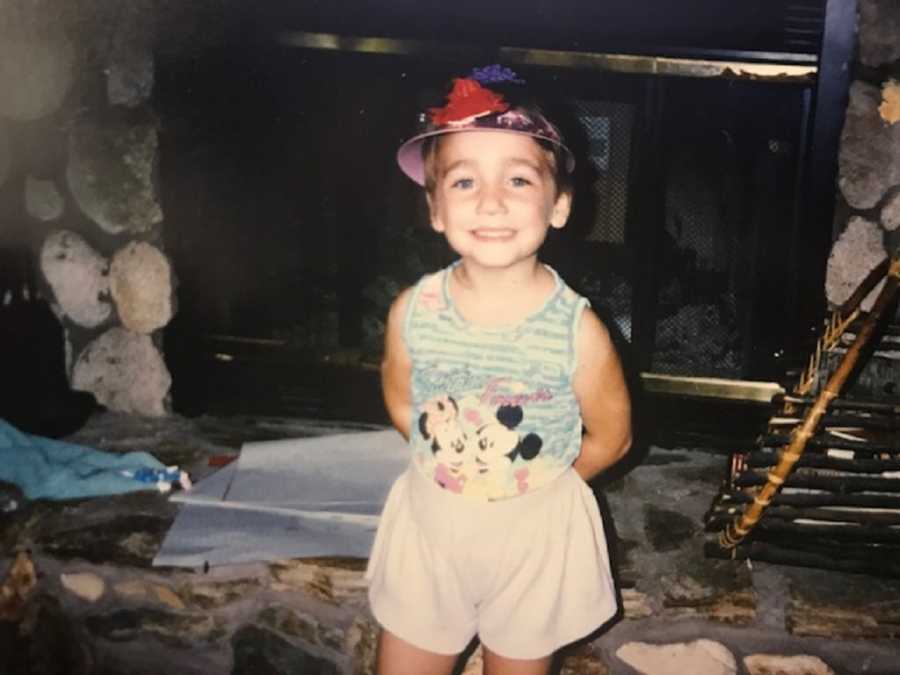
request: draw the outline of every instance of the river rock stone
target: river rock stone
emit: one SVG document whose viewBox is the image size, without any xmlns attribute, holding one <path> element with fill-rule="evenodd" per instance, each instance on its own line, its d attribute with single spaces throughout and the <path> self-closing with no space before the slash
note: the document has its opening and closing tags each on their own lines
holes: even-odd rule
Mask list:
<svg viewBox="0 0 900 675">
<path fill-rule="evenodd" d="M 40 256 L 41 269 L 51 288 L 56 302 L 63 315 L 79 326 L 90 328 L 100 325 L 110 316 L 112 308 L 108 299 L 108 264 L 105 258 L 98 253 L 78 234 L 64 230 L 54 232 L 44 241 Z"/>
<path fill-rule="evenodd" d="M 115 593 L 122 598 L 133 601 L 139 601 L 147 598 L 149 590 L 149 585 L 144 581 L 137 579 L 133 579 L 120 582 L 112 586 Z"/>
<path fill-rule="evenodd" d="M 751 575 L 746 565 L 728 561 L 701 559 L 694 564 L 690 572 L 673 575 L 662 575 L 660 579 L 663 590 L 663 605 L 666 616 L 700 616 L 710 620 L 736 624 L 753 622 L 756 618 L 756 596 Z"/>
<path fill-rule="evenodd" d="M 29 31 L 17 33 L 8 27 L 0 36 L 0 90 L 3 94 L 0 98 L 0 115 L 12 120 L 22 121 L 39 119 L 52 113 L 59 108 L 75 79 L 76 51 L 73 43 L 57 31 L 48 31 L 57 34 L 35 35 Z"/>
<path fill-rule="evenodd" d="M 95 602 L 101 598 L 105 591 L 105 581 L 97 575 L 92 573 L 64 573 L 60 575 L 61 585 L 73 594 L 85 601 L 91 602 Z"/>
<path fill-rule="evenodd" d="M 109 234 L 146 232 L 162 221 L 163 215 L 153 184 L 152 176 L 157 152 L 157 128 L 152 124 L 99 123 L 90 121 L 83 121 L 72 128 L 69 140 L 69 159 L 66 171 L 68 185 L 81 210 Z"/>
<path fill-rule="evenodd" d="M 128 107 L 136 107 L 145 102 L 150 96 L 154 83 L 154 63 L 151 55 L 147 50 L 133 49 L 119 51 L 114 54 L 114 61 L 106 68 L 107 84 L 107 96 L 110 104 Z"/>
<path fill-rule="evenodd" d="M 345 652 L 351 655 L 354 664 L 353 675 L 374 675 L 378 632 L 379 628 L 373 619 L 367 614 L 356 618 L 347 633 Z"/>
<path fill-rule="evenodd" d="M 149 98 L 154 84 L 154 65 L 152 53 L 155 45 L 159 44 L 157 27 L 160 20 L 172 10 L 168 7 L 163 8 L 157 0 L 130 0 L 126 9 L 118 13 L 115 20 L 115 29 L 111 32 L 110 49 L 106 59 L 107 64 L 104 70 L 106 75 L 107 97 L 111 104 L 128 107 L 138 106 Z"/>
<path fill-rule="evenodd" d="M 689 540 L 698 527 L 693 520 L 675 511 L 663 509 L 647 504 L 644 509 L 645 525 L 644 524 L 645 533 L 652 547 L 657 551 L 671 551 L 680 547 L 684 542 Z"/>
<path fill-rule="evenodd" d="M 622 601 L 625 618 L 630 619 L 644 618 L 652 615 L 654 611 L 647 594 L 634 589 L 626 588 L 621 590 Z"/>
<path fill-rule="evenodd" d="M 168 644 L 181 647 L 191 647 L 200 642 L 214 643 L 225 637 L 223 627 L 218 619 L 209 615 L 175 613 L 153 608 L 139 608 L 135 609 L 118 609 L 110 613 L 88 616 L 85 620 L 86 627 L 94 635 L 114 641 L 130 641 L 142 634 L 151 634 Z"/>
<path fill-rule="evenodd" d="M 172 288 L 170 263 L 158 248 L 143 242 L 131 242 L 114 255 L 110 264 L 110 290 L 122 324 L 132 332 L 148 334 L 166 325 L 172 317 Z"/>
<path fill-rule="evenodd" d="M 345 630 L 342 627 L 319 624 L 319 630 L 318 635 L 322 645 L 339 653 L 342 653 L 347 638 Z"/>
<path fill-rule="evenodd" d="M 884 247 L 882 230 L 878 225 L 859 216 L 851 217 L 846 227 L 833 246 L 827 263 L 826 280 L 826 298 L 832 305 L 839 306 L 845 302 L 873 268 L 877 266 L 887 255 Z M 882 282 L 864 300 L 862 306 L 866 311 L 871 307 L 883 284 Z"/>
<path fill-rule="evenodd" d="M 886 639 L 897 640 L 900 636 L 900 602 L 897 590 L 897 583 L 893 580 L 880 580 L 876 582 L 886 587 L 887 593 L 875 594 L 878 588 L 872 584 L 860 585 L 854 579 L 845 581 L 844 587 L 827 594 L 808 589 L 798 584 L 792 585 L 785 620 L 788 631 L 795 636 L 819 637 L 831 640 L 860 639 Z"/>
<path fill-rule="evenodd" d="M 807 655 L 788 656 L 773 654 L 754 654 L 743 658 L 744 665 L 750 675 L 834 675 L 834 671 L 821 659 L 815 656 Z"/>
<path fill-rule="evenodd" d="M 186 608 L 185 604 L 179 596 L 170 588 L 164 585 L 158 584 L 153 584 L 152 590 L 158 601 L 172 609 L 178 610 L 182 610 Z"/>
<path fill-rule="evenodd" d="M 300 673 L 307 675 L 338 675 L 342 672 L 335 664 L 306 652 L 271 631 L 255 626 L 247 626 L 236 632 L 232 639 L 234 662 L 232 675 L 258 675 L 262 673 L 269 675 L 288 675 Z"/>
<path fill-rule="evenodd" d="M 702 638 L 693 642 L 659 645 L 637 642 L 630 642 L 620 647 L 615 655 L 640 673 L 647 675 L 684 675 L 689 672 L 706 675 L 736 675 L 737 666 L 734 656 L 723 644 Z"/>
<path fill-rule="evenodd" d="M 880 215 L 881 224 L 887 231 L 892 232 L 900 228 L 900 190 L 898 190 L 885 202 Z"/>
<path fill-rule="evenodd" d="M 879 107 L 879 113 L 882 119 L 889 124 L 895 124 L 900 121 L 900 81 L 892 79 L 885 83 L 882 89 L 882 101 Z"/>
<path fill-rule="evenodd" d="M 856 209 L 869 209 L 877 204 L 891 186 L 900 184 L 900 154 L 895 149 L 900 146 L 900 124 L 886 125 L 878 110 L 882 100 L 881 90 L 875 86 L 857 81 L 851 85 L 849 102 L 844 128 L 842 132 L 839 165 L 839 185 L 842 193 L 850 206 Z"/>
<path fill-rule="evenodd" d="M 134 602 L 138 602 L 150 600 L 155 600 L 171 609 L 184 610 L 187 606 L 178 593 L 166 585 L 146 582 L 140 579 L 131 579 L 114 584 L 113 589 L 119 597 Z"/>
<path fill-rule="evenodd" d="M 87 346 L 79 356 L 73 368 L 72 385 L 74 389 L 93 393 L 99 403 L 114 411 L 149 416 L 161 416 L 166 414 L 166 402 L 171 383 L 171 377 L 159 352 L 153 344 L 149 336 L 135 333 L 120 327 L 115 327 L 104 333 Z"/>
<path fill-rule="evenodd" d="M 573 652 L 566 655 L 563 659 L 559 675 L 609 675 L 611 671 L 605 661 L 600 658 L 591 643 L 589 643 L 580 647 Z"/>
<path fill-rule="evenodd" d="M 897 38 L 900 33 L 900 14 L 897 10 L 896 0 L 867 0 L 859 3 L 859 57 L 863 64 L 873 67 L 877 67 L 900 59 L 900 42 Z"/>
<path fill-rule="evenodd" d="M 18 550 L 15 556 L 0 584 L 0 622 L 16 622 L 21 621 L 28 609 L 30 597 L 37 587 L 37 571 L 29 550 Z"/>
<path fill-rule="evenodd" d="M 168 504 L 160 494 L 149 492 L 104 497 L 106 505 L 67 506 L 82 520 L 65 529 L 49 525 L 52 519 L 46 517 L 46 513 L 34 513 L 27 524 L 33 545 L 44 553 L 62 560 L 114 565 L 119 567 L 150 568 L 161 542 L 170 528 L 174 513 L 167 516 L 161 514 L 143 515 L 134 512 L 142 503 L 147 510 L 150 504 Z M 148 595 L 153 591 L 148 587 Z"/>
<path fill-rule="evenodd" d="M 311 644 L 320 644 L 318 635 L 319 627 L 317 620 L 307 613 L 299 612 L 287 607 L 273 606 L 265 609 L 259 614 L 259 622 L 268 626 L 290 637 L 295 637 Z"/>
<path fill-rule="evenodd" d="M 345 603 L 365 604 L 368 585 L 364 578 L 365 561 L 353 560 L 327 560 L 306 559 L 278 561 L 270 566 L 275 581 L 272 588 L 287 590 L 300 590 L 332 604 Z"/>
<path fill-rule="evenodd" d="M 32 217 L 44 223 L 58 219 L 64 212 L 65 202 L 53 180 L 41 180 L 28 175 L 25 185 L 25 203 L 27 213 Z"/>
<path fill-rule="evenodd" d="M 186 586 L 179 591 L 189 605 L 205 610 L 215 609 L 224 606 L 248 596 L 259 590 L 259 582 L 251 580 L 240 580 L 215 583 L 196 583 Z"/>
</svg>

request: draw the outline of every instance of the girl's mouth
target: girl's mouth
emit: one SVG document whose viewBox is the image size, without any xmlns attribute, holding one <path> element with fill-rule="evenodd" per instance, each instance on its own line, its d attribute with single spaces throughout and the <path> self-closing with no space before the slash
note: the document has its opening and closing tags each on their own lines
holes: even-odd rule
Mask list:
<svg viewBox="0 0 900 675">
<path fill-rule="evenodd" d="M 513 237 L 516 232 L 510 228 L 480 228 L 478 229 L 472 230 L 472 234 L 476 239 L 488 241 L 500 241 L 509 239 Z"/>
</svg>

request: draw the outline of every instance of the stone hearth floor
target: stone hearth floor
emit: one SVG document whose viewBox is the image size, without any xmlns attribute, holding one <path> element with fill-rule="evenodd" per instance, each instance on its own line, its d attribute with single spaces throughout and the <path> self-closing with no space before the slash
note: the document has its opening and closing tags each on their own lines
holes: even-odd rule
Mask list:
<svg viewBox="0 0 900 675">
<path fill-rule="evenodd" d="M 296 560 L 196 570 L 151 567 L 151 561 L 179 508 L 163 495 L 148 493 L 61 503 L 37 502 L 0 516 L 0 555 L 5 569 L 17 549 L 29 547 L 39 574 L 38 586 L 22 613 L 0 619 L 0 673 L 254 674 L 287 673 L 355 675 L 372 672 L 376 629 L 366 607 L 362 560 Z M 636 673 L 700 675 L 719 673 L 817 673 L 897 675 L 900 671 L 900 581 L 853 574 L 705 558 L 702 518 L 726 473 L 727 457 L 697 450 L 651 447 L 639 465 L 610 481 L 599 494 L 612 541 L 624 611 L 604 632 L 571 649 L 559 667 L 564 674 Z M 211 472 L 209 457 L 237 453 L 243 441 L 312 436 L 341 428 L 337 423 L 273 417 L 215 417 L 142 419 L 105 413 L 96 416 L 68 440 L 110 451 L 147 450 L 168 464 L 179 464 L 197 479 Z M 464 672 L 480 673 L 479 653 L 475 652 Z"/>
</svg>

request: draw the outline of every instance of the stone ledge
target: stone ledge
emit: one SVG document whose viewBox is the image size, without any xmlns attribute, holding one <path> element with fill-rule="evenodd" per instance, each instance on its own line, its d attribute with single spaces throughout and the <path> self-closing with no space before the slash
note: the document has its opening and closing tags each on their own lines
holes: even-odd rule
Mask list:
<svg viewBox="0 0 900 675">
<path fill-rule="evenodd" d="M 17 512 L 0 516 L 0 555 L 9 555 L 15 546 L 31 545 L 41 577 L 26 621 L 8 625 L 25 626 L 32 645 L 41 643 L 43 633 L 72 643 L 67 652 L 89 664 L 106 663 L 105 675 L 170 672 L 210 675 L 290 672 L 300 664 L 311 674 L 363 675 L 372 672 L 377 627 L 367 608 L 363 559 L 322 558 L 214 567 L 207 571 L 151 567 L 151 561 L 179 507 L 161 494 L 145 493 L 60 504 L 32 503 Z M 619 538 L 614 550 L 620 571 L 623 611 L 612 627 L 566 654 L 563 675 L 629 673 L 614 652 L 628 642 L 675 644 L 703 638 L 716 640 L 738 657 L 752 652 L 781 654 L 789 643 L 795 653 L 821 657 L 836 673 L 849 672 L 828 652 L 865 654 L 875 653 L 875 665 L 885 662 L 885 644 L 896 646 L 897 608 L 884 604 L 883 598 L 900 597 L 900 581 L 768 566 L 765 575 L 778 578 L 776 584 L 763 583 L 749 564 L 703 558 L 701 516 L 726 469 L 726 458 L 684 449 L 674 451 L 652 448 L 649 460 L 601 495 Z M 236 420 L 135 419 L 104 414 L 78 433 L 76 441 L 115 452 L 145 448 L 167 463 L 177 463 L 202 476 L 211 455 L 236 454 L 241 443 L 259 437 L 315 435 L 335 431 L 335 424 Z M 677 510 L 684 525 L 682 538 L 670 539 L 659 552 L 649 536 L 670 521 L 658 513 Z M 465 673 L 480 673 L 477 651 Z M 790 589 L 790 597 L 772 598 L 775 589 Z M 655 518 L 644 519 L 646 503 L 654 507 Z"/>
</svg>

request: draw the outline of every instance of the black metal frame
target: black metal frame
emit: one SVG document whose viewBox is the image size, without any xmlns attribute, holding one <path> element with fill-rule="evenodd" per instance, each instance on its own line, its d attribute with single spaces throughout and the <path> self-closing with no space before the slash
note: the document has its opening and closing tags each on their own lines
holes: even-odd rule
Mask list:
<svg viewBox="0 0 900 675">
<path fill-rule="evenodd" d="M 849 77 L 846 67 L 852 52 L 856 0 L 828 0 L 826 30 L 818 60 L 819 82 L 815 86 L 808 75 L 796 75 L 782 86 L 803 89 L 803 112 L 797 120 L 799 137 L 807 139 L 787 180 L 792 187 L 791 226 L 786 236 L 790 261 L 785 282 L 788 294 L 781 304 L 788 319 L 783 334 L 770 342 L 789 346 L 801 342 L 821 315 L 824 264 L 831 235 L 837 148 Z M 681 77 L 664 77 L 654 70 L 664 57 L 639 56 L 640 68 L 627 76 L 622 54 L 595 54 L 474 46 L 481 59 L 502 54 L 516 56 L 522 64 L 578 71 L 582 89 L 586 80 L 602 73 L 612 79 L 630 80 L 630 103 L 637 105 L 639 124 L 635 124 L 629 215 L 629 222 L 635 225 L 628 244 L 632 252 L 640 252 L 634 267 L 632 345 L 636 368 L 649 370 L 655 342 L 656 318 L 658 238 L 664 223 L 665 202 L 664 165 L 660 153 L 667 99 L 679 82 L 689 77 L 710 77 L 721 80 L 786 81 L 757 74 L 755 80 L 732 72 L 709 75 L 682 63 Z M 341 241 L 365 237 L 366 245 L 340 250 L 338 264 L 343 282 L 338 292 L 341 306 L 341 343 L 346 346 L 357 345 L 360 337 L 361 288 L 374 235 L 363 222 L 366 211 L 353 203 L 335 204 Z M 669 50 L 664 52 L 687 61 L 694 58 L 752 64 L 810 65 L 814 72 L 814 54 L 734 50 Z M 334 47 L 295 45 L 305 50 L 328 49 L 357 53 L 360 58 L 388 58 L 414 61 L 415 40 L 375 40 L 335 35 Z M 342 183 L 341 194 L 353 193 L 354 183 L 367 178 L 362 167 L 355 171 L 351 161 L 335 179 Z M 441 53 L 421 53 L 424 60 L 440 61 L 464 62 L 469 52 L 445 44 Z M 266 41 L 268 49 L 281 49 L 292 44 L 262 24 L 250 39 Z M 364 100 L 354 92 L 337 91 L 335 96 L 348 99 L 342 110 L 352 111 L 361 108 L 349 102 Z M 338 124 L 352 132 L 354 126 L 351 112 Z M 750 371 L 771 371 L 771 363 L 755 363 Z M 397 51 L 379 51 L 382 47 L 401 49 Z M 641 75 L 644 82 L 635 81 L 634 74 Z M 755 346 L 748 342 L 747 352 Z"/>
<path fill-rule="evenodd" d="M 796 255 L 798 266 L 811 272 L 800 276 L 792 286 L 797 291 L 790 301 L 790 316 L 794 318 L 790 333 L 792 340 L 789 346 L 794 351 L 803 352 L 802 347 L 813 339 L 820 326 L 825 306 L 824 287 L 827 256 L 835 236 L 833 225 L 837 197 L 838 151 L 846 111 L 856 44 L 857 0 L 827 0 L 826 21 L 819 54 L 817 86 L 810 91 L 810 103 L 804 122 L 809 133 L 808 160 L 802 164 L 808 171 L 798 179 L 805 187 L 804 193 L 806 201 L 805 216 L 798 224 Z"/>
</svg>

